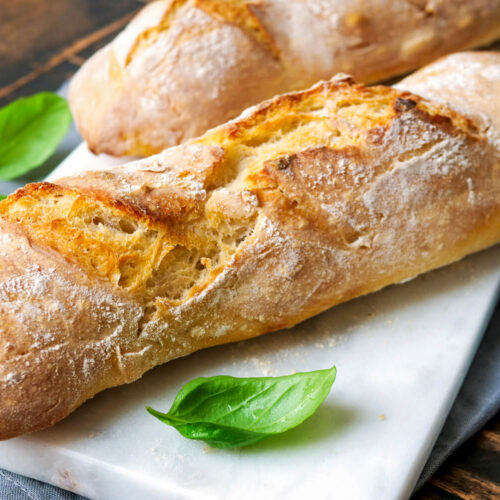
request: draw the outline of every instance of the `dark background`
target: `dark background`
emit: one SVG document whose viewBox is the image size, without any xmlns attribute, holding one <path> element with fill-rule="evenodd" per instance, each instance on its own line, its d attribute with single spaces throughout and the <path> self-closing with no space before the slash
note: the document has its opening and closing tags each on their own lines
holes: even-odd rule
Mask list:
<svg viewBox="0 0 500 500">
<path fill-rule="evenodd" d="M 129 0 L 0 0 L 0 107 L 19 97 L 26 96 L 42 90 L 55 90 L 76 71 L 85 59 L 115 36 L 146 1 Z M 452 455 L 425 486 L 414 496 L 412 500 L 435 499 L 500 499 L 500 414 L 497 414 L 481 431 Z M 500 321 L 496 321 L 494 327 L 500 330 Z M 495 316 L 500 316 L 500 305 Z"/>
</svg>

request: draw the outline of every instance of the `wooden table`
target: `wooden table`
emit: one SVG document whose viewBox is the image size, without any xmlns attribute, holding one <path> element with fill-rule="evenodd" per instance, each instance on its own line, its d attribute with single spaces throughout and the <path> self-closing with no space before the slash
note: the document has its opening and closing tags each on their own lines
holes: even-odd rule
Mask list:
<svg viewBox="0 0 500 500">
<path fill-rule="evenodd" d="M 70 77 L 89 56 L 115 36 L 145 2 L 136 0 L 55 0 L 48 1 L 34 0 L 0 0 L 0 107 L 18 97 L 25 96 L 43 90 L 54 90 Z M 500 498 L 500 413 L 480 432 L 454 454 L 414 498 L 414 500 L 435 499 L 487 499 Z"/>
</svg>

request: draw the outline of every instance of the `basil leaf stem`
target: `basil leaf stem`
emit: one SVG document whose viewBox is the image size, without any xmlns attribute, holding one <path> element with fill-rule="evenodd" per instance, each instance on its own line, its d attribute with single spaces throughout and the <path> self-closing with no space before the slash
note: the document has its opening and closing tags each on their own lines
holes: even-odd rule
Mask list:
<svg viewBox="0 0 500 500">
<path fill-rule="evenodd" d="M 221 448 L 231 448 L 247 446 L 272 435 L 282 433 L 297 426 L 312 415 L 326 398 L 336 377 L 336 368 L 299 373 L 280 377 L 238 378 L 229 376 L 201 377 L 188 382 L 178 393 L 168 413 L 163 413 L 146 406 L 147 411 L 164 423 L 174 427 L 186 438 L 204 441 L 212 447 Z"/>
</svg>

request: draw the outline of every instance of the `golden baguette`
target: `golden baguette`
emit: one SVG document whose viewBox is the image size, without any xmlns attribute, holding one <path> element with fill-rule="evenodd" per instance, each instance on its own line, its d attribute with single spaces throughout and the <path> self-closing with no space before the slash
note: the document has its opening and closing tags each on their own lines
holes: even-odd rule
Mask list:
<svg viewBox="0 0 500 500">
<path fill-rule="evenodd" d="M 245 108 L 277 94 L 305 88 L 322 79 L 327 79 L 340 72 L 350 73 L 359 82 L 371 83 L 404 73 L 428 63 L 444 54 L 485 44 L 500 37 L 500 0 L 321 0 L 162 0 L 148 5 L 116 39 L 93 56 L 73 78 L 70 93 L 70 103 L 79 129 L 92 151 L 120 155 L 147 156 L 200 135 L 208 129 L 235 117 Z"/>
<path fill-rule="evenodd" d="M 120 167 L 23 187 L 0 204 L 0 438 L 4 439 L 52 425 L 104 388 L 133 381 L 155 365 L 209 346 L 248 338 L 293 325 L 336 304 L 410 278 L 500 241 L 500 150 L 498 116 L 493 115 L 500 90 L 500 54 L 462 54 L 458 69 L 452 57 L 436 64 L 439 70 L 401 82 L 402 89 L 417 81 L 422 93 L 447 76 L 452 67 L 457 78 L 449 80 L 448 91 L 457 101 L 462 77 L 477 96 L 470 108 L 462 101 L 463 113 L 405 91 L 383 86 L 367 88 L 342 75 L 305 91 L 278 96 L 244 112 L 238 119 L 207 132 L 204 136 L 150 158 Z"/>
</svg>

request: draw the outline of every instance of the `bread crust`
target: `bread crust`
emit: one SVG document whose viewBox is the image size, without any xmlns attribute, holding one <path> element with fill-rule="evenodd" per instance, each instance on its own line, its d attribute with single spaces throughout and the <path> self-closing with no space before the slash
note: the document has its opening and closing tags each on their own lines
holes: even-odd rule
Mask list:
<svg viewBox="0 0 500 500">
<path fill-rule="evenodd" d="M 403 90 L 380 86 L 367 88 L 342 75 L 305 91 L 278 96 L 244 112 L 238 119 L 207 132 L 204 136 L 150 158 L 120 167 L 59 180 L 56 184 L 44 183 L 25 186 L 0 204 L 0 440 L 52 425 L 100 390 L 133 381 L 155 365 L 209 346 L 245 339 L 293 325 L 336 304 L 413 277 L 500 241 L 500 162 L 499 131 L 486 113 L 478 120 L 476 108 L 465 114 Z M 500 55 L 483 56 L 471 53 L 461 57 L 482 61 L 484 74 L 494 75 L 500 68 Z M 472 75 L 469 84 L 481 94 L 481 79 Z M 432 89 L 433 76 L 426 83 Z"/>
<path fill-rule="evenodd" d="M 338 72 L 349 72 L 359 81 L 369 83 L 402 74 L 427 63 L 444 54 L 485 44 L 500 37 L 500 0 L 325 0 L 162 0 L 148 5 L 116 39 L 86 62 L 71 83 L 70 103 L 79 129 L 92 151 L 120 156 L 125 155 L 147 156 L 200 135 L 208 129 L 235 117 L 245 108 L 277 94 L 307 87 Z"/>
</svg>

